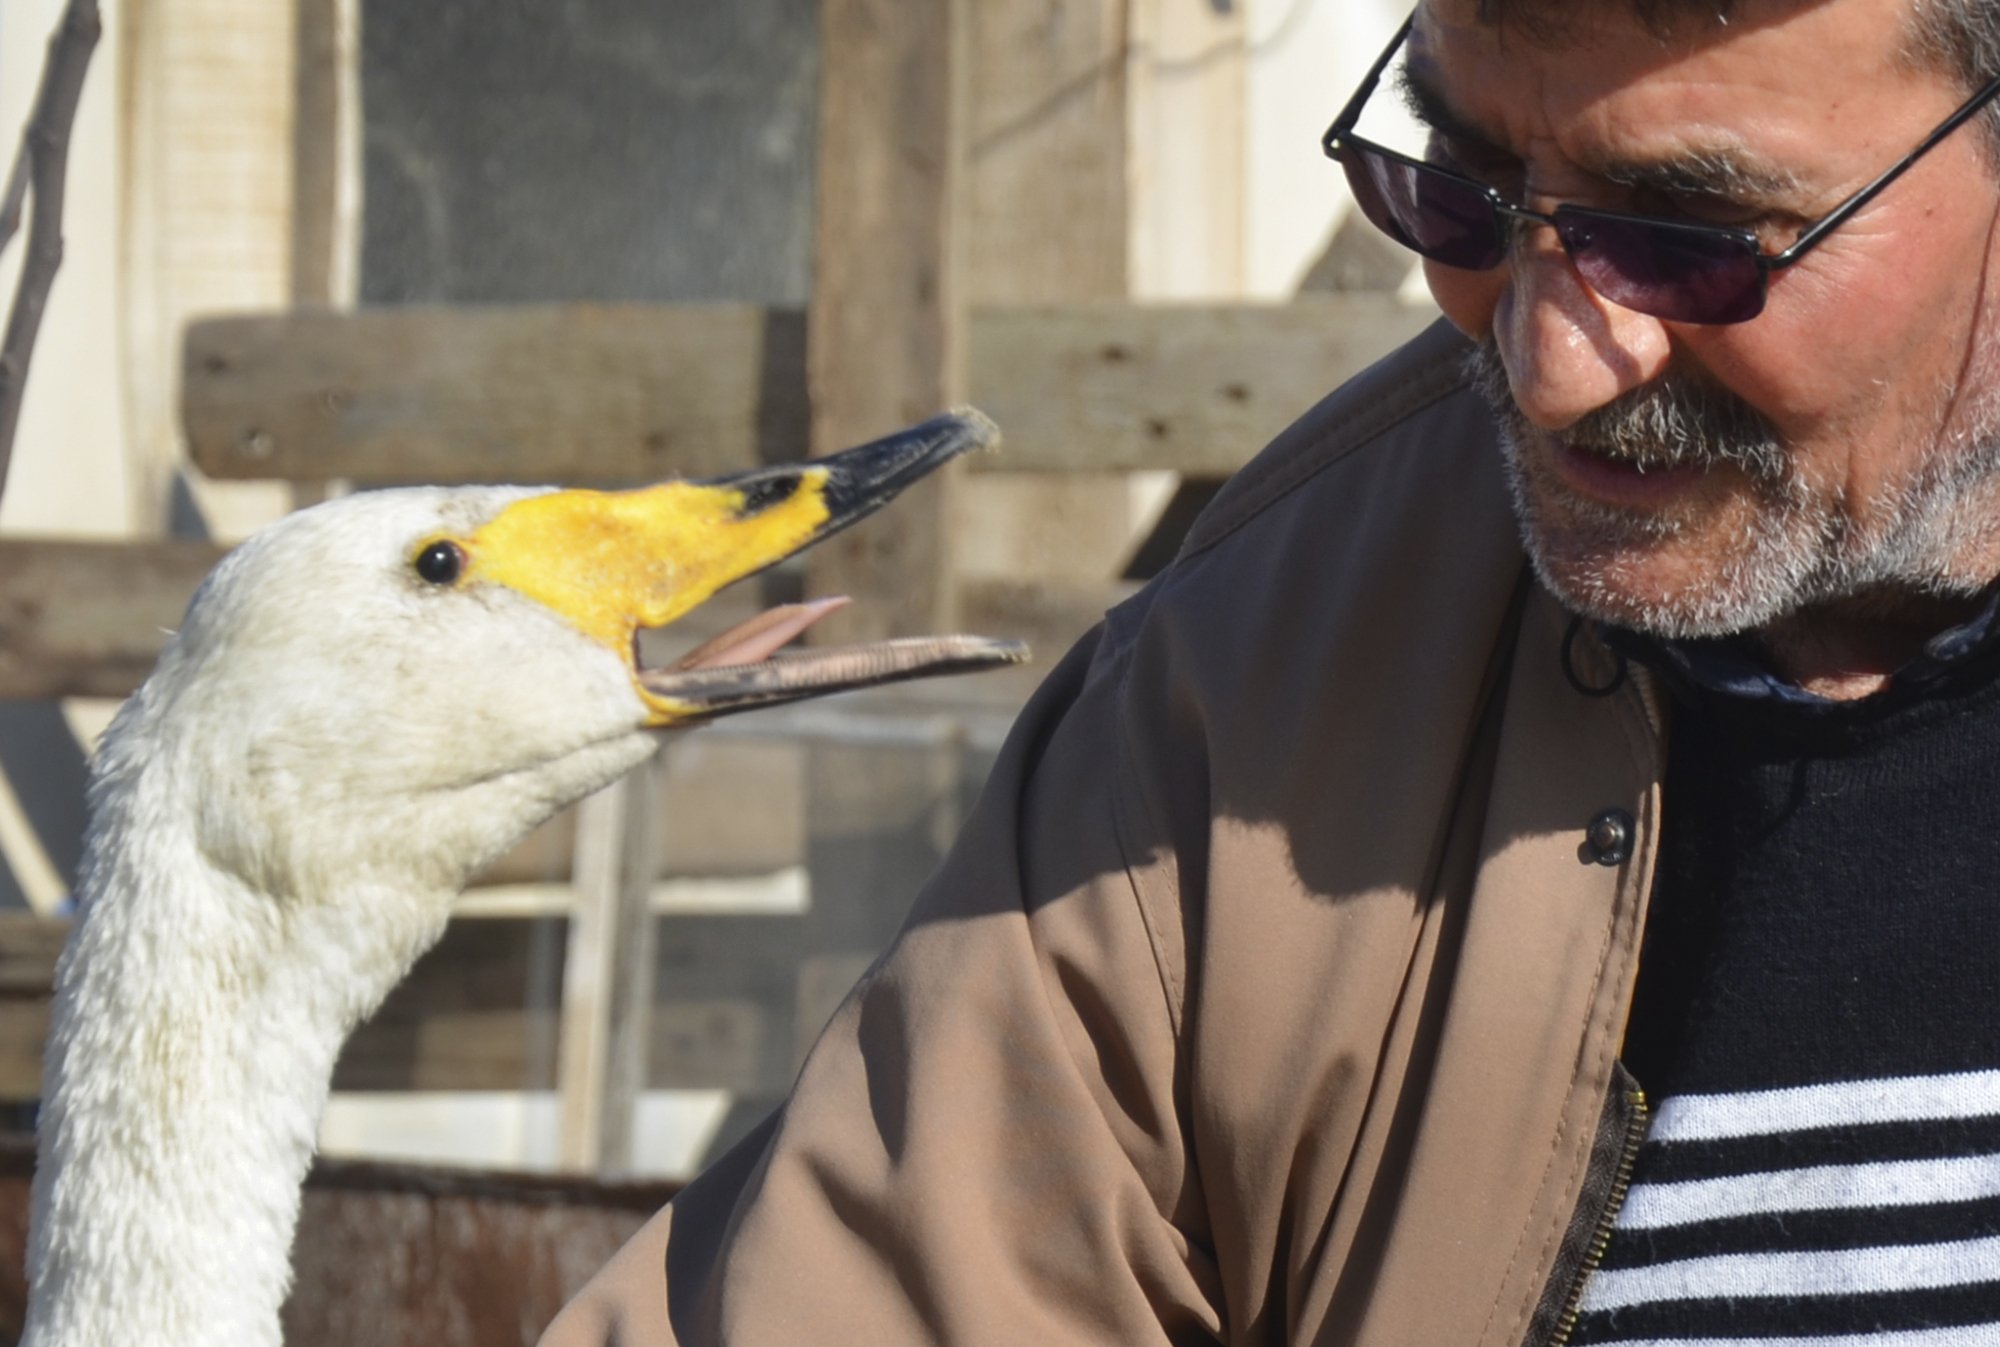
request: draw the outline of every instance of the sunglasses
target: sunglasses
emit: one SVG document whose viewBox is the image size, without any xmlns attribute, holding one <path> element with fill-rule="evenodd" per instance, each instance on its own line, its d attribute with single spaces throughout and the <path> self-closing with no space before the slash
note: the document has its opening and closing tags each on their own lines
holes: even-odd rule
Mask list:
<svg viewBox="0 0 2000 1347">
<path fill-rule="evenodd" d="M 1997 77 L 1930 133 L 1913 151 L 1805 230 L 1789 248 L 1765 254 L 1749 230 L 1564 204 L 1546 214 L 1506 200 L 1491 187 L 1458 173 L 1388 149 L 1352 134 L 1361 112 L 1412 27 L 1407 19 L 1322 139 L 1325 154 L 1341 164 L 1360 209 L 1379 230 L 1424 257 L 1450 267 L 1478 271 L 1495 269 L 1505 260 L 1514 221 L 1538 223 L 1553 227 L 1578 275 L 1598 294 L 1622 307 L 1673 322 L 1728 325 L 1753 319 L 1764 309 L 1770 273 L 1790 267 L 2000 93 Z"/>
</svg>

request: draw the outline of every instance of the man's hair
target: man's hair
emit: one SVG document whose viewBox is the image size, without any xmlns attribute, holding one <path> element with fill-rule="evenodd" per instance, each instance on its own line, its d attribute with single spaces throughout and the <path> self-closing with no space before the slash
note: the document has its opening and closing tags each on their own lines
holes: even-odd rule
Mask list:
<svg viewBox="0 0 2000 1347">
<path fill-rule="evenodd" d="M 1967 97 L 2000 75 L 2000 0 L 1916 0 L 1911 22 L 1910 51 L 1915 60 L 1951 73 L 1962 84 Z M 1993 130 L 1995 120 L 1990 110 L 1987 119 L 1989 131 Z"/>
<path fill-rule="evenodd" d="M 2000 74 L 2000 0 L 1914 0 L 1906 40 L 1906 56 L 1916 65 L 1946 73 L 1970 96 Z M 1482 22 L 1515 24 L 1531 35 L 1557 33 L 1580 12 L 1601 6 L 1606 0 L 1478 0 L 1478 16 Z M 1662 32 L 1684 17 L 1703 17 L 1727 23 L 1738 8 L 1736 0 L 1615 0 L 1647 27 Z M 1988 156 L 2000 165 L 2000 103 L 1988 108 L 1983 121 Z"/>
</svg>

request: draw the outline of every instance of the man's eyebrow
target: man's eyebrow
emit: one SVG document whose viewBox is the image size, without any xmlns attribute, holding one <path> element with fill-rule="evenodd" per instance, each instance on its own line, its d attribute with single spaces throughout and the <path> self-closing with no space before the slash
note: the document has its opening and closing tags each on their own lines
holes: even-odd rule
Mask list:
<svg viewBox="0 0 2000 1347">
<path fill-rule="evenodd" d="M 1593 174 L 1619 186 L 1668 194 L 1709 197 L 1751 205 L 1773 205 L 1797 200 L 1802 185 L 1796 174 L 1736 145 L 1724 143 L 1695 147 L 1660 160 L 1623 160 L 1584 165 Z"/>
<path fill-rule="evenodd" d="M 1415 62 L 1403 66 L 1395 75 L 1396 89 L 1409 114 L 1422 125 L 1437 133 L 1470 147 L 1498 150 L 1497 146 L 1468 120 L 1457 113 L 1440 87 L 1434 83 Z"/>
<path fill-rule="evenodd" d="M 1739 144 L 1723 140 L 1654 159 L 1602 158 L 1579 165 L 1595 176 L 1620 187 L 1668 194 L 1709 197 L 1752 205 L 1773 205 L 1795 200 L 1802 188 L 1797 175 Z M 1464 147 L 1504 155 L 1510 154 L 1454 108 L 1442 89 L 1414 62 L 1396 72 L 1396 88 L 1409 113 L 1421 124 Z"/>
</svg>

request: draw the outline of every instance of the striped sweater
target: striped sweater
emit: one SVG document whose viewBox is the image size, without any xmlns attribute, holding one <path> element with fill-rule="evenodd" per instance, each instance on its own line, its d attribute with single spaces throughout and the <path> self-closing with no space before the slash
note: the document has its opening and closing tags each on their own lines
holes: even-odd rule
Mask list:
<svg viewBox="0 0 2000 1347">
<path fill-rule="evenodd" d="M 2000 689 L 1988 653 L 1951 675 L 1842 707 L 1756 700 L 1679 687 L 1671 732 L 1661 858 L 1624 1058 L 1653 1102 L 1654 1118 L 1604 1258 L 1588 1283 L 1571 1344 L 1935 1347 L 2000 1343 L 2000 825 Z"/>
</svg>

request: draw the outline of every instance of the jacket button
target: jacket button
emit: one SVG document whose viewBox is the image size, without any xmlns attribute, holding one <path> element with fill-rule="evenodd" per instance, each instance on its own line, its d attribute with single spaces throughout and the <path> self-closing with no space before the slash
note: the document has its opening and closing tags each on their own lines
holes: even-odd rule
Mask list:
<svg viewBox="0 0 2000 1347">
<path fill-rule="evenodd" d="M 1624 810 L 1613 808 L 1600 812 L 1588 823 L 1583 851 L 1586 859 L 1602 866 L 1613 867 L 1624 864 L 1631 857 L 1634 827 L 1632 816 Z"/>
</svg>

